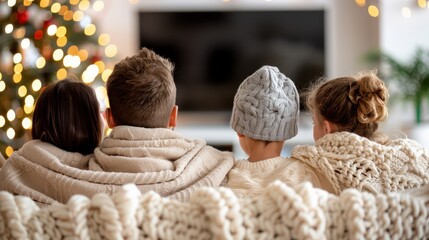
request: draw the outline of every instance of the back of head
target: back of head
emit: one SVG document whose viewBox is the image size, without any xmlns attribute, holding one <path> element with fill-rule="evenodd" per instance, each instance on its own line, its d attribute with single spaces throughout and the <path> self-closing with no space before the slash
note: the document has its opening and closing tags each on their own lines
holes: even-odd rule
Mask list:
<svg viewBox="0 0 429 240">
<path fill-rule="evenodd" d="M 52 84 L 46 87 L 40 95 L 37 101 L 33 115 L 32 138 L 50 143 L 64 150 L 72 152 L 78 152 L 82 154 L 87 154 L 92 153 L 101 140 L 102 134 L 102 125 L 98 102 L 94 90 L 83 83 L 73 79 L 65 79 Z"/>
<path fill-rule="evenodd" d="M 175 103 L 176 93 L 176 89 L 173 78 L 173 73 L 174 65 L 168 60 L 163 58 L 147 48 L 143 48 L 134 56 L 128 57 L 116 64 L 107 82 L 107 89 L 111 111 L 116 125 L 125 125 L 150 128 L 154 128 L 167 127 L 170 115 Z"/>
<path fill-rule="evenodd" d="M 387 109 L 388 93 L 387 89 L 383 81 L 378 78 L 375 72 L 370 71 L 368 72 L 363 72 L 354 77 L 344 77 L 331 80 L 323 80 L 318 83 L 312 88 L 307 97 L 307 105 L 310 110 L 319 114 L 324 118 L 337 126 L 339 131 L 349 131 L 370 139 L 375 140 L 376 135 L 374 134 L 378 127 L 378 123 L 382 121 L 387 117 L 388 113 Z"/>
<path fill-rule="evenodd" d="M 236 132 L 256 140 L 269 141 L 283 141 L 296 136 L 298 130 L 299 110 L 299 95 L 293 82 L 283 74 L 275 67 L 268 66 L 263 66 L 243 81 L 239 87 L 234 99 L 233 109 L 230 123 L 232 127 Z"/>
</svg>

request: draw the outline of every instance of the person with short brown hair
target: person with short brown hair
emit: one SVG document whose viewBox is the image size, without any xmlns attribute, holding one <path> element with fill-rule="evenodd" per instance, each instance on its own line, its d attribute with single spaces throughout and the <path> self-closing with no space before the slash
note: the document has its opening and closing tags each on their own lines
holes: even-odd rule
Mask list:
<svg viewBox="0 0 429 240">
<path fill-rule="evenodd" d="M 90 169 L 98 171 L 121 173 L 134 173 L 133 181 L 143 191 L 154 190 L 163 196 L 167 196 L 181 200 L 187 200 L 191 192 L 200 187 L 219 187 L 224 180 L 228 172 L 234 164 L 233 154 L 229 152 L 223 152 L 206 145 L 205 141 L 200 139 L 186 139 L 174 130 L 177 120 L 178 108 L 175 104 L 176 92 L 173 76 L 173 64 L 167 59 L 160 56 L 151 50 L 143 48 L 135 55 L 124 59 L 116 64 L 107 82 L 107 89 L 110 106 L 106 111 L 105 115 L 108 125 L 112 128 L 112 132 L 106 137 L 95 151 L 95 161 L 90 162 Z"/>
</svg>

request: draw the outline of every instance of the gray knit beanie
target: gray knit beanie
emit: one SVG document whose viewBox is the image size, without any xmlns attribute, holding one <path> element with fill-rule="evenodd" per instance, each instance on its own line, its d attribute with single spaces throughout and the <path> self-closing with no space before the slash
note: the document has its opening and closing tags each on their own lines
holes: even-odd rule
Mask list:
<svg viewBox="0 0 429 240">
<path fill-rule="evenodd" d="M 295 137 L 298 131 L 299 109 L 299 96 L 296 87 L 292 81 L 279 71 L 277 67 L 267 66 L 263 66 L 243 81 L 239 87 L 235 96 L 233 109 L 230 123 L 232 127 L 236 132 L 256 140 L 271 141 L 282 141 Z"/>
</svg>

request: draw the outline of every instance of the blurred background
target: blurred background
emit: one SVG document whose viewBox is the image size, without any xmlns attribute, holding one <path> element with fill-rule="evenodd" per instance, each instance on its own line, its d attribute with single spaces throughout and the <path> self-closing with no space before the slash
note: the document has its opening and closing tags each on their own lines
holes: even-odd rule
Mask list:
<svg viewBox="0 0 429 240">
<path fill-rule="evenodd" d="M 74 0 L 53 1 L 45 0 L 0 0 L 0 151 L 7 157 L 29 139 L 28 131 L 31 127 L 31 114 L 39 92 L 47 84 L 58 79 L 63 79 L 69 74 L 74 74 L 95 89 L 102 108 L 109 106 L 104 85 L 114 64 L 123 58 L 134 54 L 142 47 L 149 47 L 175 63 L 175 79 L 177 86 L 177 103 L 179 107 L 179 122 L 176 130 L 189 137 L 204 138 L 210 144 L 220 149 L 234 151 L 239 157 L 243 156 L 235 134 L 228 126 L 233 98 L 239 84 L 262 65 L 273 65 L 293 80 L 301 93 L 312 82 L 321 77 L 331 78 L 355 74 L 362 70 L 379 68 L 387 84 L 399 97 L 391 101 L 389 118 L 382 126 L 382 130 L 393 135 L 411 135 L 415 127 L 424 125 L 429 115 L 426 85 L 420 83 L 406 99 L 401 97 L 402 84 L 408 85 L 406 76 L 404 81 L 391 81 L 387 79 L 404 77 L 393 74 L 388 62 L 370 60 L 367 55 L 372 52 L 381 52 L 406 67 L 416 59 L 416 53 L 428 51 L 429 47 L 429 1 L 425 0 L 218 0 L 136 0 L 122 1 L 106 0 L 102 1 Z M 312 119 L 302 106 L 299 135 L 286 143 L 285 154 L 296 144 L 312 144 Z M 419 88 L 424 98 L 417 122 L 413 95 Z M 423 67 L 421 73 L 423 83 L 429 69 Z M 429 59 L 425 56 L 420 56 L 424 61 Z"/>
</svg>

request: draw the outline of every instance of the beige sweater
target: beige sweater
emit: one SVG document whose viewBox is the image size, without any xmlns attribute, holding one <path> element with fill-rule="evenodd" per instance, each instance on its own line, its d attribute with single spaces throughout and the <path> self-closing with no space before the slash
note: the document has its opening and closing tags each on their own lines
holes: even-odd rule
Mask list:
<svg viewBox="0 0 429 240">
<path fill-rule="evenodd" d="M 234 167 L 230 171 L 228 175 L 226 187 L 231 188 L 238 197 L 249 197 L 257 195 L 267 187 L 271 183 L 277 180 L 279 180 L 291 186 L 295 186 L 304 182 L 309 182 L 313 184 L 313 186 L 321 188 L 329 188 L 330 185 L 328 180 L 326 179 L 314 169 L 310 166 L 297 160 L 289 158 L 276 157 L 274 158 L 268 159 L 256 162 L 252 162 L 245 160 L 240 160 L 236 162 Z"/>
<path fill-rule="evenodd" d="M 128 183 L 135 183 L 141 192 L 155 191 L 164 196 L 169 196 L 175 199 L 187 201 L 191 192 L 203 186 L 218 187 L 234 164 L 232 153 L 221 152 L 211 147 L 207 146 L 203 140 L 197 140 L 185 139 L 175 132 L 168 129 L 148 129 L 124 126 L 120 126 L 113 129 L 110 135 L 104 139 L 99 148 L 95 150 L 95 155 L 83 156 L 77 153 L 66 152 L 50 144 L 35 140 L 27 143 L 10 157 L 0 171 L 0 190 L 6 190 L 16 194 L 28 196 L 40 204 L 49 204 L 55 201 L 66 202 L 73 194 L 79 194 L 91 196 L 97 193 L 113 194 L 121 185 Z"/>
<path fill-rule="evenodd" d="M 429 156 L 427 151 L 419 144 L 415 141 L 410 139 L 403 139 L 391 140 L 387 144 L 383 145 L 352 133 L 346 132 L 340 132 L 326 135 L 317 141 L 315 146 L 297 146 L 292 151 L 292 158 L 295 158 L 311 166 L 328 179 L 337 194 L 347 188 L 357 188 L 358 190 L 367 191 L 374 193 L 380 193 L 395 192 L 400 190 L 418 187 L 429 183 Z"/>
</svg>

